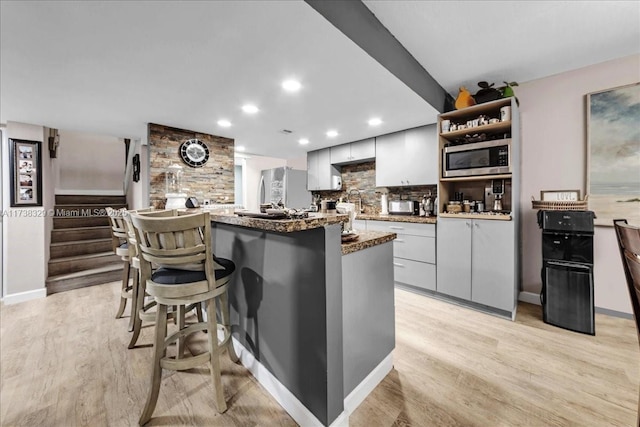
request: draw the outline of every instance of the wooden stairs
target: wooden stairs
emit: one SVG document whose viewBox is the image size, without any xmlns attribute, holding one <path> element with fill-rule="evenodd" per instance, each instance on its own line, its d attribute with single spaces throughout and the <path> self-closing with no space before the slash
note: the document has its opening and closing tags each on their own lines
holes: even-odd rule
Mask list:
<svg viewBox="0 0 640 427">
<path fill-rule="evenodd" d="M 51 236 L 50 255 L 46 285 L 48 295 L 59 292 L 121 280 L 123 268 L 123 261 L 113 253 L 110 224 L 105 208 L 109 206 L 116 208 L 126 207 L 126 196 L 60 195 L 56 195 L 55 215 L 53 221 L 53 228 Z"/>
</svg>

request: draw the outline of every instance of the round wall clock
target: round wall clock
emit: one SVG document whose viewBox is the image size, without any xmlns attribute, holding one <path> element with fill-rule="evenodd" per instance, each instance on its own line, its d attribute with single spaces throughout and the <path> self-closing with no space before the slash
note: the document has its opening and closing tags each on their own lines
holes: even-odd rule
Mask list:
<svg viewBox="0 0 640 427">
<path fill-rule="evenodd" d="M 209 160 L 209 151 L 207 146 L 201 141 L 197 139 L 189 139 L 181 144 L 179 151 L 182 160 L 188 165 L 192 167 L 201 167 Z"/>
</svg>

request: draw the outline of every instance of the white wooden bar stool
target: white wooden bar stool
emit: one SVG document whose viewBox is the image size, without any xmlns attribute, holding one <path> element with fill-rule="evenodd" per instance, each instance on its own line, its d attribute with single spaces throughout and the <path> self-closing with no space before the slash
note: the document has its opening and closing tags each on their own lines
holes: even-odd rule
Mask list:
<svg viewBox="0 0 640 427">
<path fill-rule="evenodd" d="M 127 300 L 133 298 L 133 287 L 129 285 L 130 271 L 131 268 L 130 263 L 128 237 L 126 226 L 123 216 L 124 209 L 114 209 L 110 207 L 106 207 L 106 211 L 110 221 L 111 226 L 112 244 L 112 248 L 115 254 L 121 257 L 124 263 L 123 268 L 122 285 L 120 295 L 120 304 L 116 315 L 116 319 L 121 318 L 125 311 Z M 129 331 L 133 331 L 133 313 L 135 308 L 133 302 L 131 305 L 131 315 L 129 325 Z"/>
<path fill-rule="evenodd" d="M 235 267 L 232 261 L 214 257 L 212 250 L 210 218 L 208 212 L 163 218 L 132 214 L 131 219 L 134 227 L 139 254 L 141 279 L 146 285 L 146 290 L 157 301 L 154 347 L 154 358 L 152 366 L 151 388 L 139 422 L 141 426 L 149 421 L 155 408 L 160 388 L 162 369 L 179 370 L 190 369 L 209 362 L 215 394 L 215 407 L 218 412 L 225 412 L 226 406 L 220 371 L 220 353 L 226 348 L 232 361 L 239 360 L 232 346 L 227 288 Z M 190 334 L 206 330 L 208 341 L 208 352 L 187 357 L 184 353 L 184 341 Z M 184 322 L 185 306 L 202 302 L 206 304 L 207 320 L 186 326 Z M 171 306 L 178 306 L 178 330 L 167 337 L 167 309 Z M 176 357 L 167 357 L 166 348 L 176 342 Z M 216 299 L 220 309 L 220 323 L 216 321 Z M 218 340 L 218 328 L 222 331 L 222 340 Z M 152 272 L 152 265 L 163 266 Z"/>
</svg>

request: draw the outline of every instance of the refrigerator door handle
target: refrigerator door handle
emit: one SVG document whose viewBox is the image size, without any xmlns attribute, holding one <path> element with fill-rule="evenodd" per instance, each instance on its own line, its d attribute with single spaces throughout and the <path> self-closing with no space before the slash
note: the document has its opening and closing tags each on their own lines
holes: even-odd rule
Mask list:
<svg viewBox="0 0 640 427">
<path fill-rule="evenodd" d="M 259 204 L 263 204 L 264 202 L 265 194 L 264 181 L 264 177 L 262 174 L 260 181 L 258 191 L 258 200 Z"/>
<path fill-rule="evenodd" d="M 284 207 L 288 206 L 287 194 L 288 178 L 288 170 L 285 166 L 283 177 L 282 200 Z"/>
</svg>

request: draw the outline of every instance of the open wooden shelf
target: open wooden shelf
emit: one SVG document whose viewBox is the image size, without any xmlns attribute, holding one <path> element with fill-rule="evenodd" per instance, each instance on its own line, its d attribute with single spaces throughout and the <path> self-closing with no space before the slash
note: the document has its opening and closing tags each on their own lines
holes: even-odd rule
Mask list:
<svg viewBox="0 0 640 427">
<path fill-rule="evenodd" d="M 484 175 L 472 176 L 458 177 L 444 178 L 440 178 L 440 182 L 472 181 L 483 181 L 495 179 L 511 179 L 512 175 L 511 173 L 507 174 Z"/>
<path fill-rule="evenodd" d="M 511 132 L 511 121 L 505 121 L 492 124 L 490 124 L 448 132 L 439 134 L 440 136 L 448 140 L 460 138 L 466 135 L 470 135 L 484 133 L 491 133 L 493 134 L 503 132 Z"/>
</svg>

